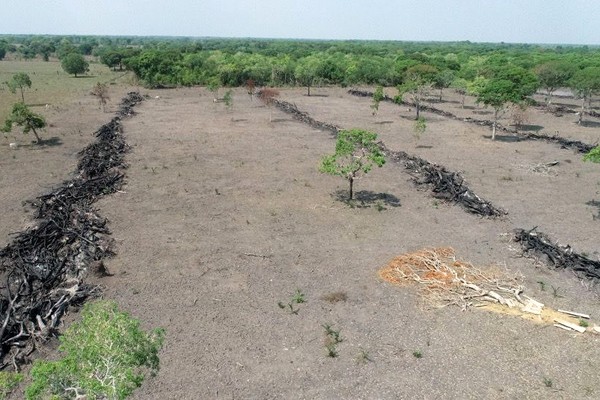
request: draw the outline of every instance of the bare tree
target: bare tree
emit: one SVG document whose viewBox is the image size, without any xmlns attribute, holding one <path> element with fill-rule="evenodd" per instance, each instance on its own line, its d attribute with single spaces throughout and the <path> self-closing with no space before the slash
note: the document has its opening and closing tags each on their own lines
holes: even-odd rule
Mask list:
<svg viewBox="0 0 600 400">
<path fill-rule="evenodd" d="M 98 82 L 97 83 L 94 87 L 91 92 L 92 95 L 98 98 L 99 106 L 102 108 L 103 112 L 106 112 L 105 108 L 108 100 L 110 100 L 109 96 L 108 95 L 108 86 L 105 84 Z"/>
</svg>

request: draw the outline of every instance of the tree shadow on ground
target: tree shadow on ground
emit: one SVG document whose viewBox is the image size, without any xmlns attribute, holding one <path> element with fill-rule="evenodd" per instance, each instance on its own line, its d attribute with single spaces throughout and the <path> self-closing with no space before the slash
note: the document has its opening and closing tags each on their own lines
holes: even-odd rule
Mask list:
<svg viewBox="0 0 600 400">
<path fill-rule="evenodd" d="M 374 122 L 374 124 L 378 124 L 380 125 L 387 124 L 391 124 L 395 121 L 386 120 L 384 121 L 378 121 Z"/>
<path fill-rule="evenodd" d="M 544 126 L 538 125 L 537 125 L 524 124 L 519 126 L 519 131 L 536 132 L 536 133 L 544 129 Z"/>
<path fill-rule="evenodd" d="M 587 120 L 583 120 L 579 125 L 585 127 L 591 127 L 595 128 L 600 127 L 600 122 Z"/>
<path fill-rule="evenodd" d="M 58 137 L 53 137 L 46 139 L 42 139 L 39 143 L 35 142 L 35 141 L 30 144 L 26 144 L 21 146 L 21 147 L 30 148 L 37 148 L 50 147 L 59 146 L 63 144 L 62 140 Z"/>
<path fill-rule="evenodd" d="M 476 114 L 481 115 L 485 115 L 492 114 L 492 111 L 486 110 L 474 110 L 473 113 Z"/>
<path fill-rule="evenodd" d="M 518 142 L 524 139 L 520 137 L 515 135 L 504 135 L 496 134 L 495 139 L 495 141 L 502 142 Z M 483 135 L 483 137 L 487 139 L 491 139 L 491 135 Z"/>
<path fill-rule="evenodd" d="M 592 214 L 593 220 L 600 220 L 600 201 L 598 200 L 591 200 L 585 203 L 587 205 L 598 208 L 597 209 L 597 214 Z"/>
<path fill-rule="evenodd" d="M 312 93 L 309 95 L 305 94 L 305 96 L 310 97 L 329 97 L 329 95 L 325 94 L 316 94 Z"/>
<path fill-rule="evenodd" d="M 346 190 L 338 190 L 331 195 L 336 200 L 342 202 L 353 208 L 364 208 L 377 207 L 379 211 L 384 210 L 388 207 L 401 207 L 400 199 L 393 195 L 388 193 L 376 193 L 372 191 L 359 191 L 354 193 L 354 199 L 350 200 L 349 197 L 349 192 Z"/>
</svg>

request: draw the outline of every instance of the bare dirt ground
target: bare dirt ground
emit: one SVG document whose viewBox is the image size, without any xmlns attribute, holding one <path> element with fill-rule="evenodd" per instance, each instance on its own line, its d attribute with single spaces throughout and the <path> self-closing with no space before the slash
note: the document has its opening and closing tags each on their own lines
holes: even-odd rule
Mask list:
<svg viewBox="0 0 600 400">
<path fill-rule="evenodd" d="M 334 150 L 334 139 L 328 134 L 298 123 L 288 115 L 250 100 L 244 91 L 235 91 L 233 111 L 213 102 L 208 90 L 190 89 L 147 91 L 151 98 L 135 108 L 138 114 L 124 123 L 127 140 L 132 146 L 124 191 L 97 202 L 101 214 L 109 218 L 119 255 L 105 263 L 113 276 L 101 279 L 108 296 L 150 327 L 162 326 L 168 331 L 158 376 L 148 379 L 134 397 L 140 399 L 366 399 L 597 398 L 600 394 L 597 372 L 600 367 L 599 336 L 574 334 L 511 316 L 449 307 L 434 310 L 426 308 L 415 290 L 381 281 L 376 272 L 395 256 L 426 247 L 452 246 L 459 258 L 483 267 L 495 265 L 524 274 L 527 294 L 550 306 L 600 315 L 597 290 L 566 271 L 553 271 L 523 256 L 509 239 L 513 229 L 537 227 L 555 240 L 597 259 L 600 222 L 592 218 L 599 210 L 585 203 L 600 199 L 600 171 L 597 165 L 582 162 L 581 156 L 552 144 L 503 137 L 492 143 L 489 129 L 425 113 L 429 126 L 419 141 L 413 135 L 412 112 L 383 102 L 377 116 L 370 115 L 370 100 L 349 96 L 344 89 L 324 88 L 307 98 L 302 89 L 285 89 L 280 96 L 319 120 L 376 131 L 389 148 L 404 151 L 462 172 L 475 193 L 508 211 L 506 219 L 489 220 L 470 215 L 460 207 L 435 201 L 427 191 L 416 190 L 401 166 L 390 162 L 356 184 L 357 192 L 395 196 L 401 205 L 382 203 L 353 208 L 335 199 L 335 192 L 348 189 L 344 179 L 319 174 L 317 167 L 322 156 Z M 87 135 L 110 118 L 90 105 L 84 113 L 71 110 L 56 116 L 61 126 L 81 124 L 84 136 L 65 134 L 62 145 L 44 149 L 1 147 L 3 221 L 0 240 L 28 223 L 20 204 L 66 176 L 76 164 L 75 153 L 92 138 Z M 598 128 L 576 126 L 573 114 L 559 118 L 532 109 L 530 125 L 543 126 L 543 131 L 590 142 L 598 139 Z M 324 323 L 339 329 L 344 340 L 337 346 L 338 358 L 326 357 Z M 479 118 L 485 110 L 460 107 L 459 103 L 436 103 L 436 107 Z M 299 288 L 307 302 L 296 305 L 297 315 L 277 306 L 289 302 Z M 345 292 L 347 300 L 332 303 L 323 297 L 334 292 Z M 536 173 L 535 165 L 559 160 L 556 166 Z"/>
</svg>

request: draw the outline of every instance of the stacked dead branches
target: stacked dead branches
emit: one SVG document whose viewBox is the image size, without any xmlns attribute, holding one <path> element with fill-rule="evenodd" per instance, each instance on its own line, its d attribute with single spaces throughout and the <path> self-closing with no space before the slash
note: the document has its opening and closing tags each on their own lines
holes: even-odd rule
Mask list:
<svg viewBox="0 0 600 400">
<path fill-rule="evenodd" d="M 383 151 L 390 155 L 391 159 L 402 164 L 411 174 L 413 182 L 417 185 L 424 185 L 431 188 L 432 196 L 445 201 L 457 203 L 469 212 L 475 214 L 487 217 L 499 217 L 507 214 L 506 211 L 496 207 L 490 202 L 483 199 L 473 192 L 468 186 L 460 173 L 447 170 L 444 166 L 436 165 L 416 156 L 410 155 L 402 151 L 398 152 L 387 150 L 384 144 L 380 143 Z"/>
<path fill-rule="evenodd" d="M 575 150 L 581 153 L 587 153 L 597 145 L 586 144 L 580 141 L 572 140 L 563 138 L 557 135 L 549 135 L 532 133 L 528 133 L 520 136 L 530 140 L 539 140 L 557 144 L 564 149 Z M 454 114 L 426 105 L 420 105 L 421 110 L 436 114 L 447 118 L 474 124 L 491 127 L 493 126 L 493 121 L 489 120 L 483 120 L 469 117 L 465 118 L 459 117 Z M 373 92 L 352 89 L 347 92 L 353 96 L 363 97 L 373 97 Z M 502 131 L 514 134 L 519 133 L 514 129 L 508 128 L 500 124 L 496 124 L 496 129 Z M 385 95 L 384 101 L 396 103 L 395 100 Z M 413 104 L 402 101 L 398 104 L 413 106 Z M 567 110 L 574 113 L 575 111 L 562 107 L 561 110 Z M 594 116 L 600 116 L 600 113 Z"/>
<path fill-rule="evenodd" d="M 335 125 L 324 122 L 318 121 L 313 118 L 306 112 L 300 111 L 295 104 L 292 104 L 288 102 L 276 99 L 274 99 L 274 103 L 276 107 L 285 112 L 291 115 L 295 119 L 301 122 L 309 125 L 317 129 L 331 132 L 335 137 L 341 128 Z"/>
<path fill-rule="evenodd" d="M 121 117 L 133 114 L 132 107 L 143 99 L 136 93 L 130 93 L 122 102 L 117 116 L 95 133 L 97 140 L 79 153 L 80 159 L 75 177 L 65 182 L 59 187 L 31 201 L 38 222 L 35 226 L 20 233 L 4 248 L 0 250 L 0 275 L 5 283 L 0 288 L 0 369 L 12 364 L 16 370 L 27 359 L 39 341 L 43 341 L 55 333 L 62 316 L 70 306 L 79 304 L 99 291 L 97 287 L 85 283 L 84 279 L 90 266 L 113 254 L 106 221 L 91 206 L 100 197 L 120 189 L 123 182 L 124 156 L 128 149 L 122 135 Z"/>
<path fill-rule="evenodd" d="M 498 272 L 485 272 L 468 263 L 457 260 L 453 248 L 439 248 L 425 249 L 401 255 L 395 258 L 385 267 L 379 271 L 380 277 L 389 282 L 401 285 L 407 285 L 418 284 L 421 295 L 434 306 L 458 305 L 463 309 L 482 302 L 496 303 L 510 308 L 518 306 L 525 307 L 529 299 L 521 299 L 523 289 L 521 277 L 510 277 Z"/>
<path fill-rule="evenodd" d="M 546 234 L 537 231 L 537 227 L 530 230 L 517 229 L 515 232 L 514 240 L 520 244 L 525 252 L 543 259 L 549 265 L 556 268 L 570 269 L 581 277 L 591 279 L 600 279 L 600 262 L 592 260 L 580 254 L 573 252 L 571 246 L 560 246 L 552 242 Z"/>
</svg>

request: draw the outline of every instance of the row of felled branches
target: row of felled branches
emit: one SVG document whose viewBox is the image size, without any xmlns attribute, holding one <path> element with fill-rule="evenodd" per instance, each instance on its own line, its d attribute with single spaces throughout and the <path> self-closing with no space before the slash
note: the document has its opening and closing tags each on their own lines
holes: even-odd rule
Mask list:
<svg viewBox="0 0 600 400">
<path fill-rule="evenodd" d="M 403 164 L 413 177 L 413 182 L 417 185 L 424 185 L 431 188 L 432 196 L 445 201 L 457 203 L 470 213 L 488 217 L 498 217 L 506 214 L 506 211 L 496 207 L 490 202 L 483 199 L 473 192 L 459 173 L 447 170 L 444 166 L 436 165 L 416 156 L 408 154 L 402 151 L 396 152 L 385 149 L 385 145 L 381 144 L 385 152 L 389 154 L 392 159 Z"/>
<path fill-rule="evenodd" d="M 416 156 L 411 156 L 404 152 L 395 152 L 388 150 L 384 144 L 380 141 L 379 146 L 385 153 L 390 155 L 393 161 L 400 162 L 412 173 L 415 184 L 431 186 L 434 197 L 459 204 L 465 208 L 468 212 L 487 217 L 496 217 L 506 214 L 506 212 L 494 206 L 489 202 L 484 200 L 474 193 L 465 183 L 463 178 L 458 173 L 449 171 L 444 167 L 433 164 Z M 281 110 L 293 116 L 294 119 L 307 124 L 315 128 L 328 131 L 335 135 L 342 129 L 338 126 L 316 120 L 307 113 L 299 110 L 296 105 L 280 100 L 275 100 L 275 105 Z"/>
<path fill-rule="evenodd" d="M 119 190 L 123 183 L 124 156 L 128 149 L 122 134 L 121 117 L 134 114 L 132 108 L 143 99 L 138 93 L 130 93 L 123 99 L 116 117 L 95 132 L 96 140 L 79 153 L 80 158 L 75 176 L 47 194 L 42 195 L 30 202 L 35 210 L 35 217 L 40 220 L 35 226 L 20 233 L 4 248 L 0 250 L 0 276 L 4 282 L 0 289 L 0 369 L 13 364 L 15 370 L 30 355 L 38 341 L 43 341 L 53 334 L 57 327 L 61 317 L 70 305 L 77 305 L 97 292 L 98 288 L 85 283 L 84 278 L 91 266 L 112 255 L 107 220 L 98 215 L 91 205 L 100 197 Z"/>
<path fill-rule="evenodd" d="M 515 232 L 514 240 L 520 244 L 525 253 L 544 259 L 546 263 L 555 268 L 568 269 L 573 271 L 582 278 L 595 279 L 600 279 L 600 261 L 592 260 L 585 256 L 574 252 L 570 246 L 561 246 L 552 242 L 550 238 L 544 233 L 537 231 L 537 227 L 530 230 L 517 229 Z"/>
<path fill-rule="evenodd" d="M 531 133 L 521 135 L 527 139 L 545 141 L 551 143 L 557 144 L 562 148 L 576 151 L 580 153 L 587 153 L 595 147 L 595 145 L 585 143 L 580 141 L 567 139 L 556 135 L 550 135 Z M 421 110 L 425 111 L 448 118 L 460 121 L 479 125 L 493 127 L 493 121 L 489 120 L 485 120 L 468 117 L 468 118 L 461 117 L 446 111 L 433 107 L 425 105 L 420 105 Z M 347 92 L 355 96 L 372 98 L 374 92 L 352 89 Z M 516 129 L 511 129 L 500 124 L 496 124 L 496 129 L 506 132 L 513 133 L 517 133 Z M 383 100 L 389 102 L 395 103 L 395 100 L 386 95 Z M 411 106 L 415 105 L 402 100 L 401 104 Z"/>
</svg>

